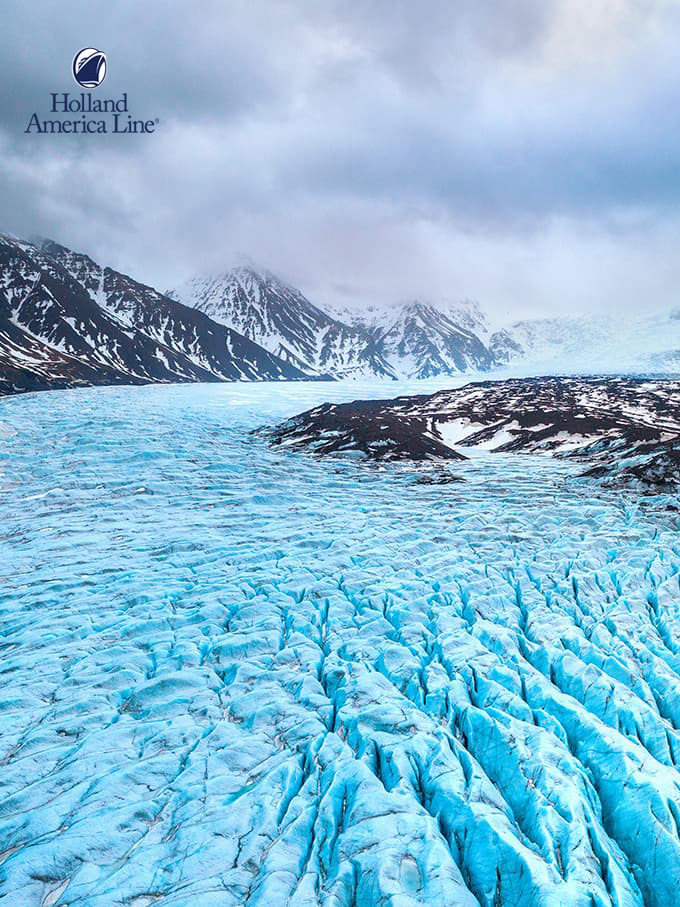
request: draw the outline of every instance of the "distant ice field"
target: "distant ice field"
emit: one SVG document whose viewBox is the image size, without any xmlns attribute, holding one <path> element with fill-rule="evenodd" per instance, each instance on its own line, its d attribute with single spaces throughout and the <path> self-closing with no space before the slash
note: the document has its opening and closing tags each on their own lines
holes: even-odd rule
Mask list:
<svg viewBox="0 0 680 907">
<path fill-rule="evenodd" d="M 0 398 L 0 904 L 15 907 L 412 907 L 611 907 L 680 905 L 680 518 L 677 499 L 609 490 L 576 475 L 579 466 L 542 456 L 483 453 L 445 468 L 466 480 L 445 485 L 423 482 L 434 467 L 384 466 L 273 449 L 251 431 L 323 402 L 424 393 L 466 382 L 449 378 L 434 382 L 230 384 L 87 389 Z"/>
</svg>

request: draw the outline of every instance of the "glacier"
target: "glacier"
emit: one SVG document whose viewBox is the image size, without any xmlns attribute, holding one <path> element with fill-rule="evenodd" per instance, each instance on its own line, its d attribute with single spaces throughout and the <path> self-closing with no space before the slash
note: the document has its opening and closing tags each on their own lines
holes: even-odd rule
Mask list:
<svg viewBox="0 0 680 907">
<path fill-rule="evenodd" d="M 415 392 L 424 386 L 301 383 L 88 388 L 0 399 L 0 615 L 3 685 L 0 712 L 0 903 L 25 907 L 313 907 L 412 907 L 673 907 L 680 903 L 680 512 L 676 497 L 609 489 L 577 475 L 575 465 L 541 455 L 481 452 L 465 464 L 464 482 L 424 483 L 429 466 L 323 461 L 292 450 L 273 449 L 252 431 L 320 403 Z"/>
</svg>

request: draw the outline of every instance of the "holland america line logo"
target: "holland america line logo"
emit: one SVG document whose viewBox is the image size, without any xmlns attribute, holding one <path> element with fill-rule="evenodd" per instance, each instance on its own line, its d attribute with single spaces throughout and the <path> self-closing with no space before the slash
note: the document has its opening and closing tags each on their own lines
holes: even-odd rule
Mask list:
<svg viewBox="0 0 680 907">
<path fill-rule="evenodd" d="M 102 83 L 106 75 L 107 67 L 105 53 L 94 48 L 83 48 L 73 57 L 72 72 L 75 81 L 82 87 L 88 89 L 94 89 Z"/>
</svg>

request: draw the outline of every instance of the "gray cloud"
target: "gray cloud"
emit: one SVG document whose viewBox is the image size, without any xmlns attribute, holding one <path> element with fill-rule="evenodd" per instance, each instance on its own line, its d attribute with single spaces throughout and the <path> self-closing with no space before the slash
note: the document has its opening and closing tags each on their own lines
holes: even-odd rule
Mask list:
<svg viewBox="0 0 680 907">
<path fill-rule="evenodd" d="M 672 0 L 523 0 L 510 4 L 487 0 L 414 4 L 405 0 L 252 0 L 227 4 L 209 0 L 192 12 L 185 4 L 82 4 L 66 0 L 36 8 L 7 0 L 0 35 L 0 77 L 6 89 L 0 113 L 0 206 L 3 228 L 19 234 L 47 234 L 165 289 L 195 270 L 224 268 L 242 253 L 274 268 L 318 298 L 399 300 L 415 294 L 453 298 L 472 295 L 498 314 L 677 304 L 680 179 L 680 13 Z M 50 92 L 78 91 L 69 74 L 72 54 L 87 44 L 107 50 L 110 71 L 98 95 L 109 97 L 128 91 L 133 117 L 160 117 L 157 133 L 149 136 L 26 136 L 23 131 L 34 109 L 47 116 Z"/>
</svg>

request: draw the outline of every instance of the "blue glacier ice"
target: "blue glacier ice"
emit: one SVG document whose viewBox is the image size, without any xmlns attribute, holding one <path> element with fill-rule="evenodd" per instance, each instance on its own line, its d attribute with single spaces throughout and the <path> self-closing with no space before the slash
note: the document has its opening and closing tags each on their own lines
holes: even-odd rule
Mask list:
<svg viewBox="0 0 680 907">
<path fill-rule="evenodd" d="M 680 904 L 680 523 L 676 500 L 606 489 L 547 456 L 485 454 L 457 468 L 466 481 L 444 485 L 419 483 L 420 467 L 360 464 L 271 448 L 251 431 L 329 399 L 396 395 L 416 387 L 306 384 L 83 389 L 0 399 L 0 904 L 21 907 L 313 907 L 412 907 L 673 907 Z"/>
</svg>

